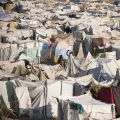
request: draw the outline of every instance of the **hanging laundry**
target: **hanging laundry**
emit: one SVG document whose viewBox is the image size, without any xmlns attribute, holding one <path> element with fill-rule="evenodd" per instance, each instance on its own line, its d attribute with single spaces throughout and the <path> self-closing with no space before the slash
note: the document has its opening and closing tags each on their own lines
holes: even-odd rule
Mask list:
<svg viewBox="0 0 120 120">
<path fill-rule="evenodd" d="M 38 48 L 34 47 L 33 48 L 27 49 L 25 49 L 25 53 L 27 57 L 31 60 L 34 60 L 37 56 Z"/>
<path fill-rule="evenodd" d="M 112 98 L 113 100 L 113 96 L 111 92 L 111 88 L 110 87 L 108 88 L 102 87 L 99 92 L 98 95 L 99 93 L 99 100 L 103 101 L 101 102 L 112 103 L 113 102 Z"/>
<path fill-rule="evenodd" d="M 80 114 L 84 113 L 85 111 L 81 104 L 74 103 L 70 103 L 70 108 L 76 110 L 78 110 Z"/>
</svg>

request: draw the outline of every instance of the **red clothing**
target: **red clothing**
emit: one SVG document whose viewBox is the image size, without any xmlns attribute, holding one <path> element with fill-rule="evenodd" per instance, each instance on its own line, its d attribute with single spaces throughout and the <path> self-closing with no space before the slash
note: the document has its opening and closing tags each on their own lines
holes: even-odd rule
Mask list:
<svg viewBox="0 0 120 120">
<path fill-rule="evenodd" d="M 103 102 L 109 103 L 113 103 L 114 102 L 113 98 L 114 100 L 113 96 L 112 91 L 110 87 L 108 88 L 102 87 L 99 92 L 99 100 L 101 100 Z"/>
</svg>

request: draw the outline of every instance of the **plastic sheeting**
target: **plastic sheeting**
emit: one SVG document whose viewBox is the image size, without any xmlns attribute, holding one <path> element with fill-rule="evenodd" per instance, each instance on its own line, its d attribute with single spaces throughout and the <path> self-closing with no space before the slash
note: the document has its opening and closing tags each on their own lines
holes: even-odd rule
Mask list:
<svg viewBox="0 0 120 120">
<path fill-rule="evenodd" d="M 13 20 L 13 18 L 10 14 L 6 13 L 1 13 L 0 11 L 0 20 L 5 21 L 9 21 Z"/>
<path fill-rule="evenodd" d="M 20 115 L 24 114 L 28 114 L 29 113 L 30 115 L 30 111 L 29 110 L 31 106 L 31 100 L 29 95 L 28 88 L 23 86 L 19 86 L 21 87 L 17 87 L 15 90 L 15 92 L 18 94 L 16 94 L 19 102 L 19 106 L 20 110 L 19 113 Z"/>
<path fill-rule="evenodd" d="M 101 120 L 106 119 L 112 119 L 114 117 L 112 113 L 111 108 L 112 104 L 107 104 L 94 99 L 94 97 L 93 99 L 89 93 L 85 94 L 87 95 L 82 95 L 78 97 L 59 97 L 60 105 L 59 103 L 58 119 L 60 120 L 84 120 L 85 118 Z M 72 102 L 82 105 L 82 106 L 84 109 L 86 111 L 81 114 L 76 110 L 70 109 L 70 108 L 69 104 Z M 62 108 L 62 112 L 61 110 Z M 62 116 L 62 119 L 61 118 Z"/>
<path fill-rule="evenodd" d="M 11 109 L 15 112 L 18 113 L 18 102 L 15 92 L 13 83 L 9 81 L 0 81 L 0 100 L 4 108 L 5 107 L 7 109 Z"/>
<path fill-rule="evenodd" d="M 65 96 L 72 96 L 73 94 L 73 83 L 68 83 L 64 81 L 57 81 L 49 80 L 36 83 L 32 83 L 19 80 L 17 80 L 13 81 L 13 82 L 16 87 L 15 89 L 16 91 L 16 95 L 18 96 L 19 104 L 21 105 L 19 105 L 21 113 L 22 115 L 23 113 L 29 115 L 31 112 L 31 117 L 36 117 L 38 118 L 43 116 L 52 117 L 50 116 L 56 117 L 57 115 L 57 103 L 54 97 L 59 97 L 60 95 Z M 28 110 L 28 113 L 25 111 Z M 17 92 L 18 90 L 19 92 L 19 93 Z"/>
<path fill-rule="evenodd" d="M 80 63 L 76 60 L 72 54 L 70 54 L 68 58 L 67 68 L 66 71 L 67 75 L 73 77 L 77 76 L 80 72 Z"/>
</svg>

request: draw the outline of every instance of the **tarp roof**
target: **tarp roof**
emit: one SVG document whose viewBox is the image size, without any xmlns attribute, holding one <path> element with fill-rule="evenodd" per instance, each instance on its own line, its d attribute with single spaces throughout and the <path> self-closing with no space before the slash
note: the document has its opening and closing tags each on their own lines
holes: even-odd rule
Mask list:
<svg viewBox="0 0 120 120">
<path fill-rule="evenodd" d="M 12 74 L 10 74 L 4 71 L 0 70 L 0 80 L 1 80 L 5 78 L 9 78 L 18 77 Z"/>
</svg>

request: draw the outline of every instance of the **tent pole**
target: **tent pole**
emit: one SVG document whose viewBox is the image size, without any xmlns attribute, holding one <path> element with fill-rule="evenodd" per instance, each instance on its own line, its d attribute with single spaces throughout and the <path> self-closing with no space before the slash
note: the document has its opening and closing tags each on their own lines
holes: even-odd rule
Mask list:
<svg viewBox="0 0 120 120">
<path fill-rule="evenodd" d="M 62 95 L 62 78 L 61 81 L 61 88 L 60 95 Z"/>
</svg>

